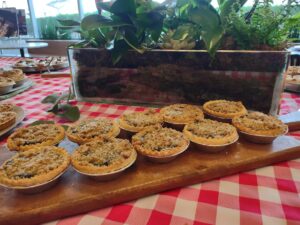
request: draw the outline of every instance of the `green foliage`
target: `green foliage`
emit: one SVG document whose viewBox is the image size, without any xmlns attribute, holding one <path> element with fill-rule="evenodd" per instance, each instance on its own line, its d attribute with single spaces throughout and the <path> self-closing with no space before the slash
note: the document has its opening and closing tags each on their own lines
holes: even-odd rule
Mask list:
<svg viewBox="0 0 300 225">
<path fill-rule="evenodd" d="M 52 104 L 52 105 L 47 111 L 59 116 L 72 122 L 77 121 L 80 117 L 80 112 L 77 106 L 73 106 L 68 102 L 73 98 L 70 89 L 68 93 L 64 93 L 60 95 L 56 94 L 52 94 L 46 97 L 42 100 L 42 103 L 47 104 Z"/>
<path fill-rule="evenodd" d="M 236 43 L 236 48 L 241 49 L 280 49 L 284 48 L 286 43 L 288 39 L 289 33 L 292 27 L 299 30 L 300 18 L 296 16 L 290 18 L 290 6 L 286 6 L 278 9 L 274 11 L 270 3 L 258 3 L 253 13 L 245 19 L 246 14 L 242 11 L 238 12 L 232 12 L 229 17 L 228 21 L 230 21 L 227 28 L 226 32 L 233 38 Z"/>
<path fill-rule="evenodd" d="M 187 24 L 193 24 L 199 35 L 195 40 L 203 41 L 207 50 L 212 57 L 214 55 L 225 33 L 225 28 L 228 22 L 227 22 L 229 14 L 233 11 L 239 11 L 239 10 L 245 2 L 247 0 L 239 0 L 239 4 L 233 5 L 237 0 L 218 0 L 220 6 L 217 11 L 211 4 L 209 0 L 177 0 L 173 15 L 167 16 L 167 20 L 166 27 L 179 27 L 182 23 Z M 188 33 L 188 29 L 185 31 L 180 33 Z"/>
<path fill-rule="evenodd" d="M 162 30 L 164 17 L 165 8 L 151 1 L 145 1 L 145 2 L 133 0 L 116 0 L 111 6 L 108 3 L 98 2 L 98 4 L 101 8 L 109 13 L 109 15 L 99 14 L 86 16 L 81 22 L 81 32 L 86 42 L 80 44 L 87 44 L 93 47 L 103 47 L 111 51 L 113 59 L 113 63 L 117 63 L 120 59 L 130 48 L 142 54 L 146 48 L 154 42 L 157 42 L 160 36 Z"/>
<path fill-rule="evenodd" d="M 79 32 L 78 26 L 80 23 L 72 19 L 75 17 L 76 19 L 76 15 L 59 15 L 55 17 L 49 17 L 37 18 L 37 21 L 40 33 L 42 39 L 55 40 L 65 40 L 72 39 L 71 32 Z"/>
<path fill-rule="evenodd" d="M 98 1 L 98 8 L 102 9 L 100 14 L 87 15 L 80 23 L 80 31 L 78 23 L 69 20 L 59 21 L 64 29 L 73 31 L 80 33 L 84 40 L 73 47 L 88 47 L 105 48 L 111 52 L 113 63 L 117 63 L 128 50 L 132 49 L 142 54 L 145 49 L 161 46 L 165 48 L 181 49 L 200 48 L 205 47 L 212 57 L 219 47 L 226 47 L 234 49 L 279 49 L 283 47 L 288 40 L 294 40 L 299 37 L 300 16 L 298 14 L 294 16 L 299 8 L 297 0 L 289 0 L 282 6 L 272 7 L 272 0 L 255 0 L 253 7 L 244 7 L 246 0 L 218 0 L 219 7 L 215 8 L 211 5 L 211 0 L 168 0 L 161 4 L 156 3 L 151 0 L 117 0 L 112 3 Z"/>
</svg>

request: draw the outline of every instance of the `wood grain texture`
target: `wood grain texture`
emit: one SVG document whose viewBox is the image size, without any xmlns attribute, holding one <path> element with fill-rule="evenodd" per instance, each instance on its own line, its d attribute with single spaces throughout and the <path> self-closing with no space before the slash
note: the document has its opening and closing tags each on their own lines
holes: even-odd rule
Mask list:
<svg viewBox="0 0 300 225">
<path fill-rule="evenodd" d="M 71 166 L 61 178 L 58 184 L 49 190 L 38 194 L 30 195 L 26 195 L 0 187 L 0 224 L 35 224 L 85 212 L 128 201 L 174 188 L 189 185 L 216 178 L 269 165 L 273 163 L 300 157 L 300 141 L 288 136 L 283 136 L 276 139 L 273 144 L 265 145 L 252 144 L 241 139 L 234 145 L 229 147 L 226 151 L 219 153 L 205 153 L 195 149 L 191 146 L 186 152 L 171 162 L 164 164 L 157 164 L 149 162 L 139 155 L 137 162 L 120 177 L 115 180 L 107 182 L 98 182 L 87 178 L 80 175 L 73 170 Z M 2 148 L 0 152 L 0 164 L 14 153 Z M 61 145 L 66 147 L 70 152 L 76 146 L 68 141 L 64 141 Z"/>
</svg>

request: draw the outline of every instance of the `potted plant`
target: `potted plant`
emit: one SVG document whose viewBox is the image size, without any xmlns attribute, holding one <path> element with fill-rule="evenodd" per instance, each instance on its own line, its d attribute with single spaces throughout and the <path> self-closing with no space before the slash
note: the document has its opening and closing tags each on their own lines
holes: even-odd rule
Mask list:
<svg viewBox="0 0 300 225">
<path fill-rule="evenodd" d="M 85 40 L 69 48 L 69 57 L 72 71 L 74 88 L 76 97 L 81 100 L 106 101 L 138 103 L 163 104 L 182 102 L 200 104 L 207 100 L 218 99 L 241 100 L 248 108 L 274 114 L 278 111 L 280 95 L 283 87 L 283 75 L 287 66 L 288 54 L 284 49 L 289 31 L 289 26 L 297 24 L 300 19 L 291 18 L 290 13 L 296 7 L 293 0 L 277 11 L 273 10 L 269 1 L 262 3 L 256 1 L 251 9 L 245 11 L 241 8 L 247 0 L 218 0 L 219 8 L 215 9 L 207 0 L 184 0 L 170 1 L 160 4 L 151 1 L 135 0 L 117 0 L 112 3 L 97 2 L 102 14 L 86 16 L 80 23 L 80 32 Z"/>
</svg>

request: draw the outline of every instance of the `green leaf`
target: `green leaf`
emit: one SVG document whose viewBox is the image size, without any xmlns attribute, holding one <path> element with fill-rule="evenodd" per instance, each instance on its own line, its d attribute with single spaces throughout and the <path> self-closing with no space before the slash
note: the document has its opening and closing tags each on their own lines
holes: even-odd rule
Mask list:
<svg viewBox="0 0 300 225">
<path fill-rule="evenodd" d="M 110 3 L 111 2 L 104 2 L 100 1 L 96 3 L 97 7 L 98 8 L 102 9 L 106 11 L 110 12 L 110 6 L 111 8 Z"/>
<path fill-rule="evenodd" d="M 180 26 L 176 29 L 174 35 L 173 33 L 172 39 L 178 40 L 182 40 L 181 41 L 186 39 L 189 35 L 191 31 L 190 30 L 190 26 L 182 25 Z"/>
<path fill-rule="evenodd" d="M 68 26 L 66 27 L 75 26 L 80 26 L 80 22 L 73 20 L 69 20 L 57 19 L 58 22 L 63 26 Z"/>
<path fill-rule="evenodd" d="M 128 26 L 132 26 L 132 25 L 126 22 L 120 21 L 114 21 L 108 18 L 104 17 L 100 15 L 94 14 L 96 15 L 91 15 L 87 16 L 82 20 L 81 25 L 82 30 L 89 30 L 106 27 L 112 27 L 110 28 L 117 27 Z"/>
<path fill-rule="evenodd" d="M 69 127 L 68 125 L 67 125 L 61 125 L 64 129 L 66 132 Z"/>
<path fill-rule="evenodd" d="M 59 108 L 58 107 L 58 103 L 55 103 L 52 107 L 47 110 L 47 112 L 53 112 L 54 114 L 58 112 Z"/>
<path fill-rule="evenodd" d="M 116 0 L 110 8 L 110 12 L 111 12 L 118 15 L 119 14 L 123 14 L 136 15 L 136 7 L 135 0 Z"/>
<path fill-rule="evenodd" d="M 114 47 L 111 51 L 112 60 L 114 65 L 118 63 L 122 57 L 130 48 L 128 44 L 127 44 L 125 40 L 117 40 L 116 42 L 115 40 Z"/>
<path fill-rule="evenodd" d="M 219 8 L 223 5 L 226 0 L 217 0 L 219 7 Z"/>
<path fill-rule="evenodd" d="M 144 51 L 144 50 L 140 48 L 139 43 L 139 41 L 137 37 L 135 32 L 131 29 L 125 29 L 125 35 L 123 35 L 124 41 L 133 49 L 140 53 L 143 53 Z"/>
<path fill-rule="evenodd" d="M 226 25 L 227 23 L 227 19 L 231 12 L 236 11 L 234 12 L 238 12 L 243 6 L 247 1 L 248 0 L 227 0 L 223 1 L 219 8 L 220 10 L 220 17 L 223 24 Z"/>
<path fill-rule="evenodd" d="M 54 104 L 60 97 L 60 96 L 56 94 L 52 94 L 44 98 L 41 102 L 45 104 L 48 103 L 53 103 Z"/>
<path fill-rule="evenodd" d="M 78 107 L 77 106 L 73 106 L 69 104 L 63 104 L 59 105 L 59 113 L 57 115 L 61 116 L 61 117 L 73 122 L 78 120 L 80 117 L 80 112 Z"/>
<path fill-rule="evenodd" d="M 220 18 L 217 11 L 208 3 L 202 2 L 203 3 L 199 3 L 199 7 L 191 9 L 189 12 L 189 16 L 190 20 L 201 27 L 201 37 L 202 37 L 208 51 L 210 55 L 214 55 L 219 43 L 222 38 L 224 34 L 224 30 L 222 26 Z"/>
<path fill-rule="evenodd" d="M 56 122 L 52 121 L 43 120 L 40 120 L 36 121 L 28 125 L 29 126 L 34 126 L 42 124 L 53 124 Z"/>
<path fill-rule="evenodd" d="M 153 41 L 157 42 L 161 34 L 163 27 L 163 20 L 160 22 L 159 22 L 150 28 L 149 30 L 151 37 L 153 40 Z"/>
</svg>

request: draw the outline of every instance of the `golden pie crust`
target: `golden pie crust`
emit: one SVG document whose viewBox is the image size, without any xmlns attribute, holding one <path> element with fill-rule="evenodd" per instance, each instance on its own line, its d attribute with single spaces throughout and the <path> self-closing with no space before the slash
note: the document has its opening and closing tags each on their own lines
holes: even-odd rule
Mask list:
<svg viewBox="0 0 300 225">
<path fill-rule="evenodd" d="M 17 114 L 14 112 L 1 112 L 0 115 L 0 130 L 3 130 L 9 127 L 15 123 L 16 122 L 16 118 Z"/>
<path fill-rule="evenodd" d="M 4 104 L 0 104 L 0 113 L 3 112 L 15 111 L 14 110 L 14 105 L 9 103 L 2 103 Z"/>
<path fill-rule="evenodd" d="M 31 149 L 35 147 L 45 146 L 49 146 L 58 144 L 65 136 L 65 132 L 63 127 L 59 125 L 55 124 L 41 124 L 39 125 L 31 126 L 18 129 L 14 133 L 9 136 L 7 141 L 7 145 L 10 150 L 25 151 Z"/>
<path fill-rule="evenodd" d="M 232 119 L 233 117 L 243 115 L 247 113 L 247 111 L 242 102 L 238 101 L 217 100 L 216 100 L 212 100 L 214 101 L 209 101 L 204 104 L 203 107 L 204 112 L 210 115 L 222 118 L 228 119 Z"/>
<path fill-rule="evenodd" d="M 184 134 L 176 130 L 169 128 L 164 128 L 160 126 L 153 126 L 144 129 L 136 134 L 132 137 L 132 143 L 135 149 L 140 153 L 147 156 L 158 157 L 165 157 L 175 155 L 183 151 L 188 148 L 189 144 L 189 140 L 184 136 Z"/>
<path fill-rule="evenodd" d="M 82 120 L 68 128 L 66 134 L 69 140 L 70 140 L 76 143 L 81 144 L 97 139 L 105 137 L 115 137 L 119 134 L 120 130 L 117 123 L 113 120 L 105 118 L 99 118 L 97 119 L 88 119 Z"/>
<path fill-rule="evenodd" d="M 13 70 L 3 71 L 2 77 L 3 76 L 9 78 L 10 78 L 16 82 L 25 79 L 25 75 L 24 75 L 22 70 L 18 69 L 11 69 Z"/>
<path fill-rule="evenodd" d="M 263 113 L 259 112 L 253 112 L 237 117 L 233 118 L 232 123 L 235 127 L 236 127 L 241 131 L 250 134 L 257 135 L 276 136 L 284 134 L 287 131 L 288 127 L 280 120 L 273 116 L 267 115 Z"/>
<path fill-rule="evenodd" d="M 0 76 L 0 87 L 4 87 L 11 86 L 15 85 L 15 81 L 13 79 L 5 77 Z"/>
<path fill-rule="evenodd" d="M 122 129 L 132 132 L 138 132 L 142 130 L 147 127 L 162 124 L 163 122 L 163 118 L 161 114 L 159 113 L 154 109 L 149 109 L 142 112 L 136 112 L 125 114 L 122 115 L 119 119 L 119 124 Z"/>
<path fill-rule="evenodd" d="M 204 116 L 203 113 L 200 107 L 195 105 L 183 104 L 174 104 L 162 108 L 160 112 L 163 116 L 164 121 L 169 123 L 182 124 L 186 124 L 198 118 L 203 120 Z"/>
<path fill-rule="evenodd" d="M 70 162 L 70 157 L 65 149 L 53 146 L 43 146 L 39 147 L 33 148 L 27 151 L 18 153 L 11 158 L 5 161 L 0 168 L 0 183 L 12 187 L 27 187 L 42 184 L 49 181 L 53 179 L 63 172 L 69 166 Z"/>
<path fill-rule="evenodd" d="M 81 172 L 89 174 L 103 174 L 121 170 L 121 169 L 125 168 L 131 164 L 136 160 L 137 154 L 130 142 L 128 140 L 116 138 L 103 138 L 83 144 L 74 151 L 71 157 L 71 162 L 75 169 Z"/>
<path fill-rule="evenodd" d="M 223 145 L 231 143 L 237 140 L 239 136 L 235 127 L 227 123 L 220 122 L 208 119 L 205 119 L 199 120 L 198 119 L 193 122 L 186 125 L 184 128 L 183 132 L 192 142 L 204 145 Z"/>
</svg>

